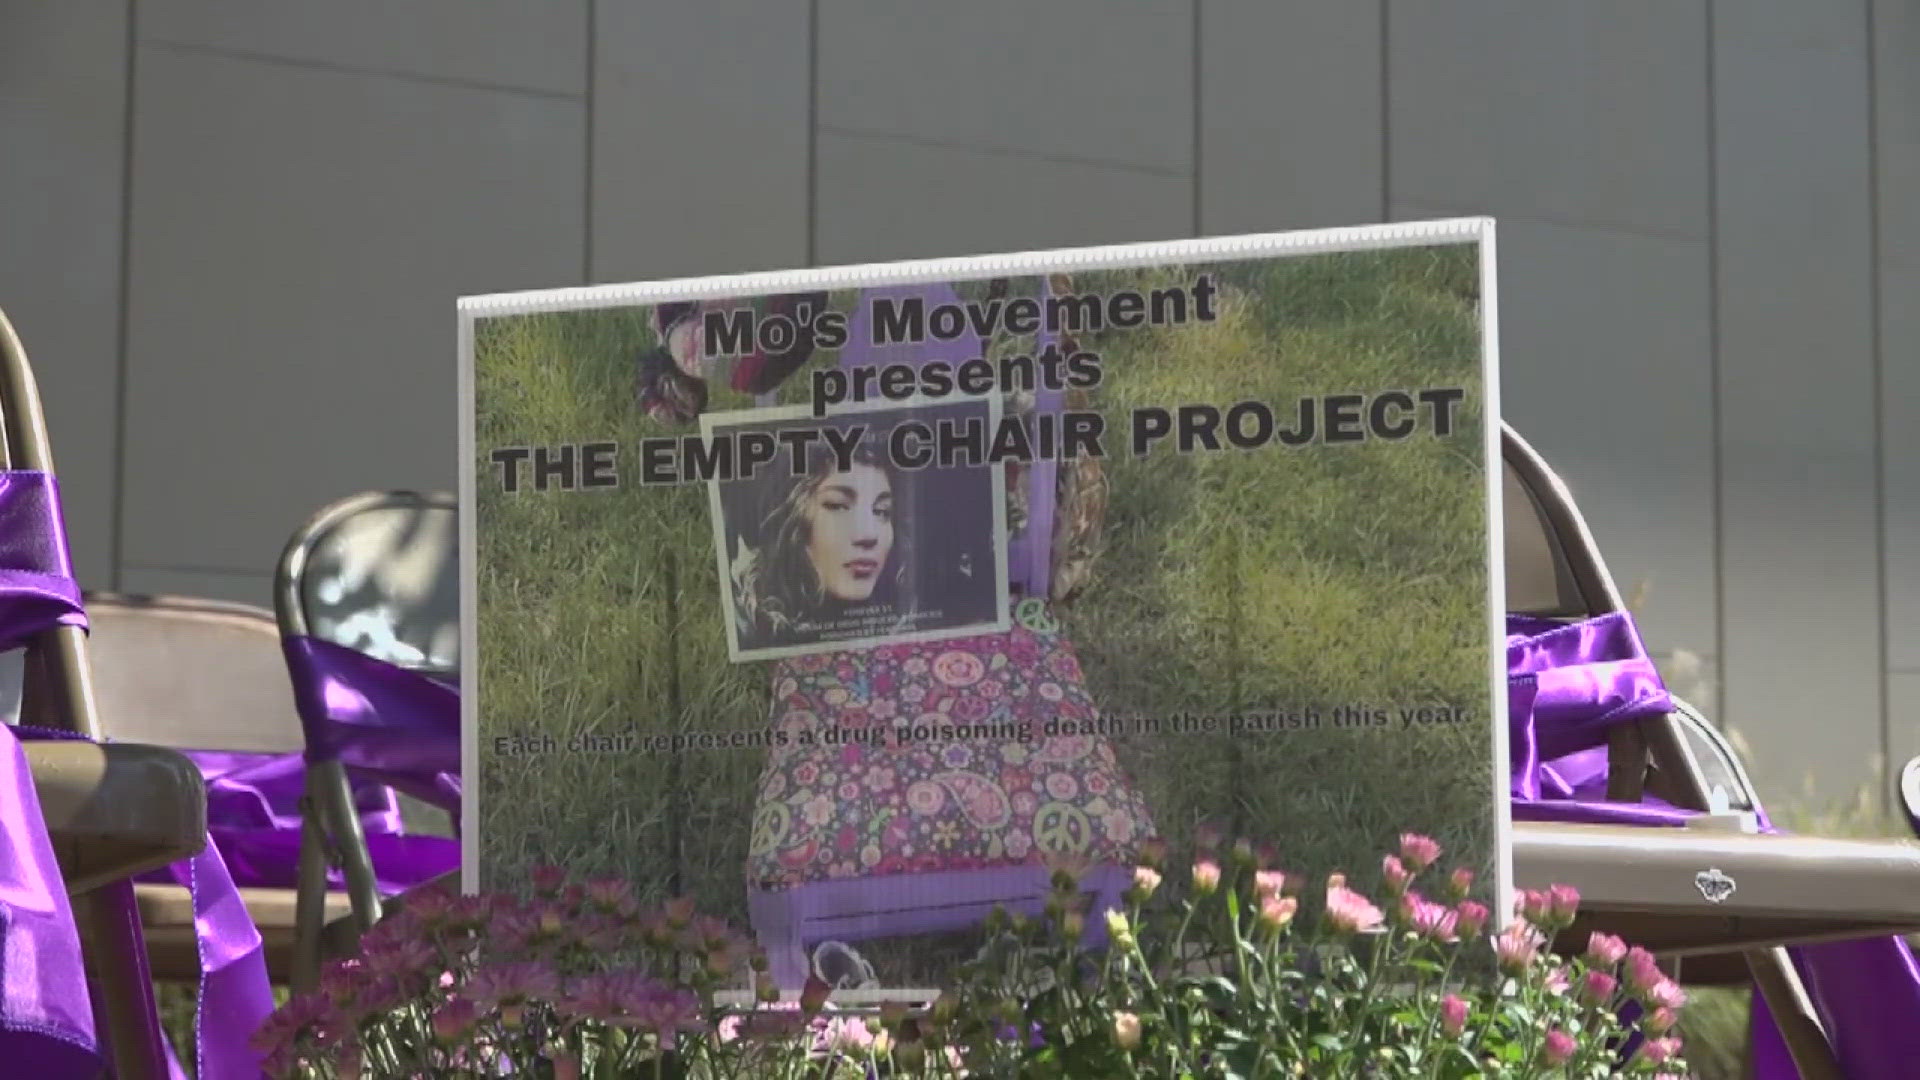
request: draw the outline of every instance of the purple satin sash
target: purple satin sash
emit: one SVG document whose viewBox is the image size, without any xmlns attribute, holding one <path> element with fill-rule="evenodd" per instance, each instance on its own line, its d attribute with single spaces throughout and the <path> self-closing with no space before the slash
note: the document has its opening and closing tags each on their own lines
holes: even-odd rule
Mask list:
<svg viewBox="0 0 1920 1080">
<path fill-rule="evenodd" d="M 32 780 L 30 767 L 13 728 L 0 724 L 0 1058 L 23 1075 L 86 1076 L 102 1069 L 77 927 Z M 77 585 L 72 579 L 55 478 L 39 471 L 0 471 L 0 651 L 19 648 L 37 634 L 58 625 L 87 626 Z"/>
<path fill-rule="evenodd" d="M 102 1068 L 77 931 L 18 738 L 79 739 L 74 733 L 7 727 L 0 744 L 0 843 L 0 995 L 0 1055 L 10 1075 L 88 1076 Z M 261 1075 L 260 1057 L 247 1046 L 251 1035 L 274 1009 L 260 938 L 212 844 L 169 869 L 192 893 L 202 971 L 195 1047 L 201 1080 L 253 1080 Z M 24 647 L 33 636 L 57 626 L 87 627 L 80 591 L 73 577 L 56 481 L 44 472 L 0 471 L 0 651 Z M 120 907 L 119 918 L 138 923 L 130 886 L 103 892 L 103 901 Z M 177 1061 L 169 1061 L 174 1077 L 185 1079 Z"/>
<path fill-rule="evenodd" d="M 461 792 L 460 715 L 458 689 L 432 677 L 378 660 L 352 649 L 312 638 L 295 636 L 282 642 L 292 681 L 295 703 L 305 730 L 309 761 L 338 760 L 356 779 L 385 785 L 450 811 L 458 822 Z"/>
<path fill-rule="evenodd" d="M 1636 805 L 1606 802 L 1606 730 L 1616 724 L 1669 712 L 1673 704 L 1627 613 L 1621 612 L 1566 626 L 1517 616 L 1508 619 L 1510 737 L 1513 769 L 1513 815 L 1516 820 L 1545 820 L 1678 827 L 1692 815 L 1649 796 Z M 1828 1035 L 1843 1073 L 1853 1080 L 1897 1080 L 1910 1076 L 1920 1056 L 1920 968 L 1903 938 L 1885 937 L 1790 948 L 1790 954 Z M 1757 1080 L 1796 1080 L 1798 1074 L 1766 1005 L 1756 995 L 1752 1052 Z M 1779 832 L 1758 812 L 1763 831 Z"/>
<path fill-rule="evenodd" d="M 297 888 L 305 773 L 304 756 L 210 751 L 186 751 L 207 781 L 209 835 L 237 887 Z M 385 896 L 400 893 L 459 868 L 460 842 L 440 836 L 406 835 L 398 802 L 391 789 L 372 781 L 355 782 L 355 803 L 375 871 L 376 885 Z M 329 887 L 344 889 L 343 872 L 329 867 Z"/>
<path fill-rule="evenodd" d="M 24 1076 L 91 1076 L 101 1069 L 79 938 L 67 892 L 50 842 L 26 757 L 10 726 L 0 724 L 0 1059 Z"/>
</svg>

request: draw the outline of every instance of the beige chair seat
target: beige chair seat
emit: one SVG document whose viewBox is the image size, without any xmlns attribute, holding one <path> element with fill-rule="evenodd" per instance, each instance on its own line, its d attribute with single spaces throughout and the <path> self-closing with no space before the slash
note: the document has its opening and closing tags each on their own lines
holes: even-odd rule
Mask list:
<svg viewBox="0 0 1920 1080">
<path fill-rule="evenodd" d="M 1654 952 L 1681 959 L 1687 983 L 1746 981 L 1745 952 L 1779 946 L 1920 932 L 1920 843 L 1902 840 L 1858 840 L 1744 833 L 1706 829 L 1516 822 L 1513 830 L 1516 885 L 1525 889 L 1565 883 L 1580 890 L 1584 914 L 1561 943 L 1573 951 L 1583 948 L 1590 930 L 1615 933 Z M 1732 886 L 1717 903 L 1704 894 L 1698 876 Z"/>
<path fill-rule="evenodd" d="M 100 744 L 76 741 L 28 741 L 23 746 L 55 852 L 70 893 L 81 894 L 117 880 L 156 869 L 201 852 L 206 838 L 206 796 L 201 772 L 183 755 L 168 748 L 124 743 Z"/>
<path fill-rule="evenodd" d="M 142 883 L 136 887 L 137 901 L 154 969 L 169 971 L 193 971 L 199 969 L 191 896 L 185 887 Z M 262 938 L 269 975 L 275 982 L 286 982 L 291 976 L 291 960 L 296 931 L 296 893 L 291 889 L 243 888 L 237 890 Z M 347 952 L 351 947 L 350 902 L 344 893 L 329 892 L 325 901 L 326 930 L 322 932 L 323 951 L 334 956 Z"/>
</svg>

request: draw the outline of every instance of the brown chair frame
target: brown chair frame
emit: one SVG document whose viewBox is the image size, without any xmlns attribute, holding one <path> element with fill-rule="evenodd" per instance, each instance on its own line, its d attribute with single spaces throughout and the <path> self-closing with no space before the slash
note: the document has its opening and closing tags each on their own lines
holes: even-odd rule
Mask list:
<svg viewBox="0 0 1920 1080">
<path fill-rule="evenodd" d="M 380 896 L 362 824 L 355 808 L 351 782 L 345 768 L 337 761 L 310 763 L 307 772 L 307 797 L 311 808 L 304 818 L 296 917 L 296 953 L 293 960 L 296 990 L 313 984 L 320 964 L 320 936 L 315 928 L 323 921 L 326 870 L 330 864 L 342 870 L 353 914 L 345 929 L 355 938 L 373 926 L 392 905 Z M 276 620 L 282 637 L 307 636 L 312 632 L 305 592 L 307 571 L 314 550 L 342 525 L 369 511 L 399 509 L 428 513 L 457 512 L 457 500 L 448 495 L 397 491 L 360 493 L 323 507 L 289 539 L 277 566 L 274 590 Z"/>
<path fill-rule="evenodd" d="M 197 840 L 141 849 L 136 841 L 118 866 L 80 878 L 69 873 L 67 883 L 93 981 L 92 994 L 115 1075 L 122 1080 L 159 1080 L 167 1075 L 165 1035 L 154 1012 L 146 946 L 140 926 L 119 912 L 100 891 L 199 852 L 205 844 L 205 789 L 184 784 L 175 792 L 147 789 L 199 823 Z M 126 755 L 111 745 L 96 745 L 103 733 L 93 689 L 87 635 L 77 627 L 60 626 L 37 635 L 27 646 L 20 721 L 85 736 L 95 744 L 30 743 L 27 756 L 48 814 L 48 827 L 58 849 L 62 847 L 63 816 L 46 804 L 46 789 L 105 780 Z M 4 311 L 0 314 L 0 468 L 55 472 L 39 391 L 24 347 Z M 185 758 L 150 747 L 128 747 L 175 777 L 198 773 Z M 86 840 L 120 839 L 89 835 Z"/>
</svg>

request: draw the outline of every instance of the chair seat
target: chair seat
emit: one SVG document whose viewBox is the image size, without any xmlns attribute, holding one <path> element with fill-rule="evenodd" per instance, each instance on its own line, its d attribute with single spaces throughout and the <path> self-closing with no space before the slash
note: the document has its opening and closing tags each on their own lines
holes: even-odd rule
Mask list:
<svg viewBox="0 0 1920 1080">
<path fill-rule="evenodd" d="M 190 979 L 198 976 L 199 968 L 192 903 L 188 890 L 182 886 L 143 883 L 136 886 L 136 897 L 155 977 L 163 979 Z M 278 982 L 289 979 L 296 926 L 296 892 L 290 889 L 244 888 L 237 890 L 263 940 L 269 976 Z M 330 892 L 326 895 L 322 941 L 322 956 L 340 956 L 352 942 L 350 901 L 344 893 Z"/>
<path fill-rule="evenodd" d="M 206 796 L 202 774 L 186 756 L 167 748 L 125 743 L 98 744 L 76 741 L 27 741 L 23 745 L 52 844 L 70 894 L 83 894 L 111 882 L 159 868 L 201 852 L 206 839 Z"/>
<path fill-rule="evenodd" d="M 1543 888 L 1553 883 L 1575 886 L 1582 895 L 1581 919 L 1561 941 L 1578 952 L 1593 929 L 1617 934 L 1656 953 L 1684 959 L 1687 981 L 1739 978 L 1742 952 L 1776 946 L 1920 932 L 1920 844 L 1903 840 L 1855 840 L 1700 829 L 1515 822 L 1513 828 L 1515 879 L 1520 888 Z"/>
</svg>

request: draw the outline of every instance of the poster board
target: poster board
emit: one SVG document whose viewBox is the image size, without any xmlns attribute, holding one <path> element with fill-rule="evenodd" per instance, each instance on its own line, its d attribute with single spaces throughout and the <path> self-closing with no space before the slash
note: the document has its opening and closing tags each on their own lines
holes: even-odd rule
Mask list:
<svg viewBox="0 0 1920 1080">
<path fill-rule="evenodd" d="M 854 951 L 882 985 L 928 985 L 992 906 L 1038 902 L 1053 867 L 1072 868 L 1097 903 L 1117 893 L 1149 838 L 1184 844 L 1207 825 L 1274 843 L 1287 869 L 1377 885 L 1380 856 L 1404 830 L 1428 833 L 1477 875 L 1495 912 L 1510 908 L 1493 224 L 1471 219 L 472 297 L 460 301 L 465 887 L 511 889 L 537 863 L 630 881 L 643 898 L 689 897 L 757 937 L 787 985 L 815 968 L 823 943 Z"/>
</svg>

